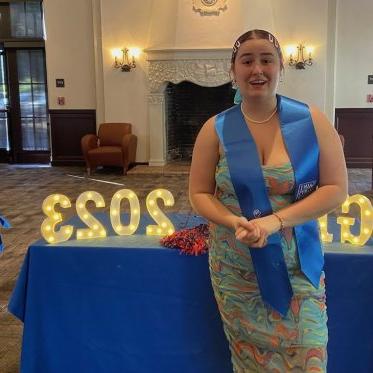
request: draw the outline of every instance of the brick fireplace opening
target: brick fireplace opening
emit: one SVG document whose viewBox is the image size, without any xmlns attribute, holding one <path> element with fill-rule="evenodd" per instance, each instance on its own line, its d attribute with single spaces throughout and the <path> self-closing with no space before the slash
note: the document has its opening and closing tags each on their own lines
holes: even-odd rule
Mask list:
<svg viewBox="0 0 373 373">
<path fill-rule="evenodd" d="M 149 166 L 163 166 L 169 162 L 179 160 L 189 162 L 196 137 L 203 123 L 210 117 L 233 105 L 234 92 L 230 86 L 231 48 L 213 48 L 211 49 L 147 49 L 149 94 L 148 99 L 149 151 Z"/>
<path fill-rule="evenodd" d="M 167 162 L 174 161 L 191 161 L 194 143 L 200 129 L 206 120 L 212 116 L 234 105 L 233 101 L 235 92 L 230 83 L 225 84 L 217 87 L 205 87 L 189 82 L 185 81 L 178 84 L 168 83 L 165 90 L 165 106 L 166 144 L 166 158 Z"/>
</svg>

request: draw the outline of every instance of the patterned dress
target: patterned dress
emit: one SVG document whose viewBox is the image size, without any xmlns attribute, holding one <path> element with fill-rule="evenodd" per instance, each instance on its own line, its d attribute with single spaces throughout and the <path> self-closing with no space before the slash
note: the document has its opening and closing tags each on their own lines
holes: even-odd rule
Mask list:
<svg viewBox="0 0 373 373">
<path fill-rule="evenodd" d="M 210 243 L 209 260 L 212 283 L 215 295 L 232 355 L 233 371 L 237 373 L 274 372 L 282 373 L 291 372 L 326 372 L 327 355 L 326 350 L 328 336 L 326 323 L 327 319 L 325 299 L 324 272 L 322 275 L 319 288 L 315 289 L 301 272 L 292 228 L 287 228 L 282 235 L 281 244 L 294 294 L 288 313 L 284 318 L 264 304 L 261 298 L 249 251 L 245 245 L 237 241 L 232 230 L 220 225 L 210 224 Z M 275 212 L 291 203 L 294 180 L 293 171 L 290 162 L 277 167 L 263 166 L 262 168 L 272 207 Z M 242 215 L 230 177 L 226 159 L 224 155 L 219 160 L 216 171 L 217 198 L 235 214 Z"/>
</svg>

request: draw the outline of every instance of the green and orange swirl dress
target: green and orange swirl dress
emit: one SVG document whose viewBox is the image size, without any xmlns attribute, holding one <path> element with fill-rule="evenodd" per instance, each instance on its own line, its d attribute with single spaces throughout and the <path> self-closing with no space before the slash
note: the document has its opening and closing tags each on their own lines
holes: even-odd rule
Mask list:
<svg viewBox="0 0 373 373">
<path fill-rule="evenodd" d="M 325 296 L 324 272 L 321 277 L 319 289 L 315 289 L 301 272 L 292 228 L 285 229 L 282 236 L 281 244 L 294 294 L 288 313 L 284 318 L 262 302 L 249 250 L 245 245 L 237 241 L 233 231 L 223 226 L 210 224 L 210 240 L 209 263 L 213 288 L 232 355 L 233 371 L 237 373 L 274 372 L 281 373 L 310 372 L 315 373 L 326 372 L 327 355 L 326 348 L 328 338 Z M 270 166 L 261 166 L 273 211 L 279 210 L 291 203 L 293 196 L 294 176 L 290 162 L 276 167 Z M 225 156 L 221 155 L 216 171 L 216 197 L 235 214 L 242 215 L 231 180 Z"/>
</svg>

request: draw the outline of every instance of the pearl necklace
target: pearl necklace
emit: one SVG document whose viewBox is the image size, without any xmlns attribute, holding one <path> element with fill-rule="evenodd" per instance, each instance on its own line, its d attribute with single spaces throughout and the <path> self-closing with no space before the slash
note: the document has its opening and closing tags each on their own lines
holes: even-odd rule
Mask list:
<svg viewBox="0 0 373 373">
<path fill-rule="evenodd" d="M 242 102 L 241 105 L 241 111 L 244 117 L 250 122 L 257 124 L 262 124 L 270 121 L 277 112 L 277 104 L 274 110 L 270 115 L 269 117 L 264 120 L 260 121 L 255 120 L 249 117 L 245 112 L 243 108 Z"/>
</svg>

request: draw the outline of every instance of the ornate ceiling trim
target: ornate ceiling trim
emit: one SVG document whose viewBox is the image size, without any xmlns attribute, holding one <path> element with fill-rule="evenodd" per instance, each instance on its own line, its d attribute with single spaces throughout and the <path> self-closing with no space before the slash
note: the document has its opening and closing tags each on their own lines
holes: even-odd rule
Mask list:
<svg viewBox="0 0 373 373">
<path fill-rule="evenodd" d="M 227 0 L 193 0 L 193 10 L 200 13 L 202 15 L 219 15 L 221 11 L 223 11 L 227 9 L 227 5 L 226 4 Z"/>
</svg>

